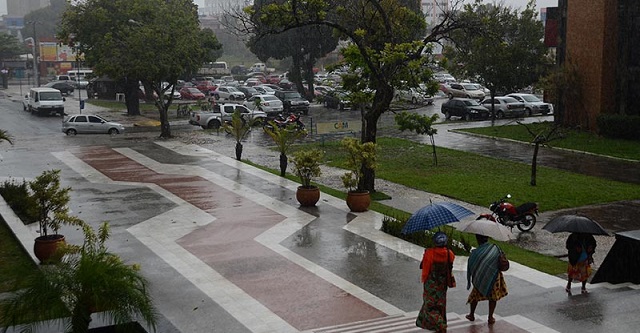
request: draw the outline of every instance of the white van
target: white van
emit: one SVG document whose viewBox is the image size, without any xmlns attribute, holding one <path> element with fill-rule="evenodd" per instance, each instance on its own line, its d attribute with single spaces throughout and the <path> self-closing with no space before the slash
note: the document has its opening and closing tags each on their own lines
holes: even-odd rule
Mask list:
<svg viewBox="0 0 640 333">
<path fill-rule="evenodd" d="M 53 115 L 57 114 L 63 117 L 64 113 L 64 104 L 65 100 L 59 90 L 51 88 L 39 88 L 31 88 L 28 95 L 25 95 L 25 100 L 23 104 L 23 110 L 40 115 Z"/>
</svg>

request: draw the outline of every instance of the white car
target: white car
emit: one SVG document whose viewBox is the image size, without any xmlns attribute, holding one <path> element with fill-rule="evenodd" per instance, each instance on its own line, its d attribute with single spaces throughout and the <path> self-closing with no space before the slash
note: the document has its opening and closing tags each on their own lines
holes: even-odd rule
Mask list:
<svg viewBox="0 0 640 333">
<path fill-rule="evenodd" d="M 271 95 L 275 95 L 275 89 L 271 88 L 271 87 L 259 84 L 252 87 L 254 88 L 260 92 L 262 94 Z"/>
<path fill-rule="evenodd" d="M 212 92 L 216 99 L 221 100 L 232 100 L 230 101 L 240 100 L 240 101 L 245 99 L 245 94 L 240 91 L 236 88 L 231 86 L 219 86 L 216 90 Z"/>
<path fill-rule="evenodd" d="M 532 94 L 519 93 L 507 94 L 507 96 L 512 97 L 521 102 L 524 103 L 527 115 L 540 114 L 545 115 L 553 112 L 553 105 L 549 103 L 544 102 L 536 96 Z"/>
<path fill-rule="evenodd" d="M 409 102 L 413 104 L 429 104 L 433 103 L 433 98 L 430 98 L 419 88 L 412 87 L 407 89 L 399 89 L 395 91 L 395 97 L 396 101 L 400 101 Z"/>
<path fill-rule="evenodd" d="M 114 135 L 124 132 L 125 128 L 121 123 L 111 122 L 97 115 L 73 115 L 66 118 L 62 125 L 62 132 L 68 135 L 75 135 L 79 133 L 100 133 Z"/>
<path fill-rule="evenodd" d="M 251 110 L 256 110 L 263 111 L 267 113 L 278 113 L 283 112 L 284 107 L 282 101 L 274 95 L 261 94 L 257 95 L 254 95 L 248 98 L 243 104 L 246 107 Z"/>
</svg>

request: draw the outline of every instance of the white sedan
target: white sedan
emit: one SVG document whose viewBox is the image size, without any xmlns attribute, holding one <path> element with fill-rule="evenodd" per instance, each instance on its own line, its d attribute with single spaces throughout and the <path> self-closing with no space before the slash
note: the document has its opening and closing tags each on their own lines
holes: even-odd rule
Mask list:
<svg viewBox="0 0 640 333">
<path fill-rule="evenodd" d="M 282 112 L 284 108 L 283 103 L 280 99 L 273 95 L 260 94 L 258 95 L 254 95 L 248 98 L 243 104 L 246 107 L 251 110 L 258 110 L 263 111 L 267 113 L 277 113 Z"/>
</svg>

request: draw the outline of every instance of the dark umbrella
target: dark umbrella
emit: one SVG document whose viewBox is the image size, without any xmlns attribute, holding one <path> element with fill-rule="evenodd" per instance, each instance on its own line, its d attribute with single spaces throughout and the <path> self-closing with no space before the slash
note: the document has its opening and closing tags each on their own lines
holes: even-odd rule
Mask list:
<svg viewBox="0 0 640 333">
<path fill-rule="evenodd" d="M 596 235 L 609 235 L 597 222 L 585 216 L 577 215 L 562 215 L 554 218 L 545 225 L 542 229 L 554 233 L 561 232 L 582 233 Z"/>
<path fill-rule="evenodd" d="M 457 204 L 449 202 L 444 202 L 440 203 L 432 203 L 418 210 L 411 216 L 402 229 L 402 234 L 408 234 L 423 230 L 428 230 L 450 223 L 457 222 L 466 217 L 474 214 L 475 213 Z"/>
</svg>

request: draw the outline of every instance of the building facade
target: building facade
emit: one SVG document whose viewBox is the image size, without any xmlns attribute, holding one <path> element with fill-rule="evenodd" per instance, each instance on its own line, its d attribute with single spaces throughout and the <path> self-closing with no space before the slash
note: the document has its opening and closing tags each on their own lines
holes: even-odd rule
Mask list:
<svg viewBox="0 0 640 333">
<path fill-rule="evenodd" d="M 563 118 L 563 123 L 597 132 L 596 118 L 601 114 L 605 113 L 631 115 L 640 115 L 640 103 L 637 97 L 640 92 L 640 2 L 636 0 L 559 0 L 559 6 L 562 17 L 560 26 L 561 48 L 558 63 L 570 65 L 576 70 L 578 97 L 571 100 L 565 99 L 564 110 L 560 113 Z"/>
</svg>

